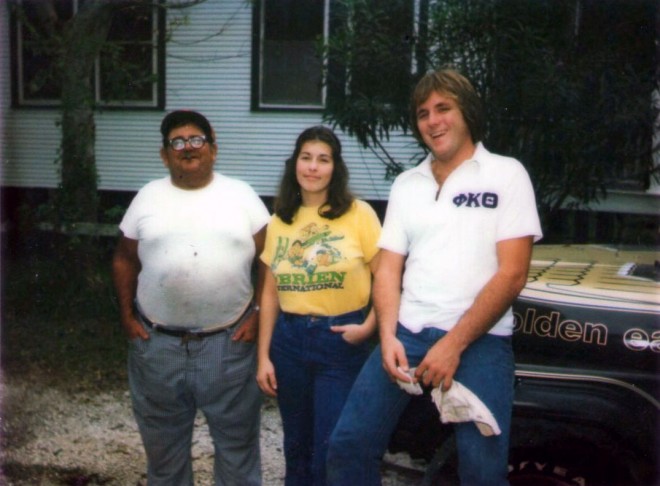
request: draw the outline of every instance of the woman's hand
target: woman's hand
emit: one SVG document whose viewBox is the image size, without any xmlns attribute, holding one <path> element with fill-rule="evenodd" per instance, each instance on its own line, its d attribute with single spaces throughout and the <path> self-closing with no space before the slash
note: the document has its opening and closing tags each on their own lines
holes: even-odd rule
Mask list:
<svg viewBox="0 0 660 486">
<path fill-rule="evenodd" d="M 259 360 L 256 377 L 260 389 L 267 395 L 273 397 L 277 397 L 277 382 L 274 367 L 270 359 L 262 359 L 264 360 Z"/>
<path fill-rule="evenodd" d="M 364 324 L 345 324 L 347 325 L 330 326 L 330 331 L 341 334 L 343 338 L 348 343 L 356 345 L 361 343 L 368 339 L 374 331 L 373 327 L 368 326 Z"/>
</svg>

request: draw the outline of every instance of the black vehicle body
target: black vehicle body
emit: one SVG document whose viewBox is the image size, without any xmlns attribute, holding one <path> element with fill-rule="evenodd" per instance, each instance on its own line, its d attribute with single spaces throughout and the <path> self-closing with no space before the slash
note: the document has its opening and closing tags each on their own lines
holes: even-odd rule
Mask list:
<svg viewBox="0 0 660 486">
<path fill-rule="evenodd" d="M 647 486 L 660 484 L 658 472 L 660 392 L 658 358 L 660 351 L 660 285 L 658 281 L 659 252 L 648 250 L 625 250 L 593 246 L 539 246 L 535 248 L 527 285 L 514 305 L 514 347 L 516 359 L 516 383 L 511 437 L 510 480 L 512 485 L 568 485 Z M 402 418 L 390 444 L 390 452 L 404 451 L 430 461 L 422 484 L 454 484 L 456 479 L 451 470 L 454 459 L 451 428 L 439 424 L 437 411 L 426 396 L 413 401 Z"/>
</svg>

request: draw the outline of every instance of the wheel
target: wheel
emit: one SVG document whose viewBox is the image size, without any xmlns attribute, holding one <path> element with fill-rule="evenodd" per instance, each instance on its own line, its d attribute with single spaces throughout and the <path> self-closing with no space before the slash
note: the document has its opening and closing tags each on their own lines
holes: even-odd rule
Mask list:
<svg viewBox="0 0 660 486">
<path fill-rule="evenodd" d="M 550 449 L 526 449 L 514 450 L 511 454 L 509 465 L 509 479 L 511 486 L 619 486 L 623 484 L 632 484 L 623 472 L 621 467 L 609 457 L 601 455 L 594 451 L 575 448 L 558 447 Z"/>
</svg>

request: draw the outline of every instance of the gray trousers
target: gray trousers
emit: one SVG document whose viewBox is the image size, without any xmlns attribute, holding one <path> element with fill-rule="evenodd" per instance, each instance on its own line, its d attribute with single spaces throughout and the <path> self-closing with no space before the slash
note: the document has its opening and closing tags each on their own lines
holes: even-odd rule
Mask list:
<svg viewBox="0 0 660 486">
<path fill-rule="evenodd" d="M 198 409 L 202 411 L 207 420 L 215 451 L 214 466 L 215 486 L 256 486 L 261 484 L 261 466 L 259 445 L 261 394 L 255 379 L 256 361 L 256 345 L 231 341 L 231 335 L 237 328 L 198 340 L 183 342 L 181 338 L 165 335 L 146 328 L 150 335 L 150 340 L 135 339 L 130 344 L 128 359 L 128 374 L 133 410 L 147 456 L 148 486 L 193 486 L 191 450 L 194 421 Z"/>
</svg>

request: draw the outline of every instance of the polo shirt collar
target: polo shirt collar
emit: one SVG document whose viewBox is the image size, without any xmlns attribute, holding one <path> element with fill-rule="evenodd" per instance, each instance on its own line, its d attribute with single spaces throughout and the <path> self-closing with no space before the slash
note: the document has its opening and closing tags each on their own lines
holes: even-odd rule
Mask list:
<svg viewBox="0 0 660 486">
<path fill-rule="evenodd" d="M 490 153 L 488 151 L 485 147 L 482 142 L 478 142 L 475 147 L 475 151 L 472 158 L 468 160 L 470 160 L 475 162 L 478 164 L 483 163 L 483 160 L 488 157 Z"/>
<path fill-rule="evenodd" d="M 465 160 L 459 167 L 463 165 L 466 162 L 473 162 L 478 165 L 488 156 L 489 152 L 484 146 L 482 142 L 478 142 L 475 147 L 475 151 L 472 158 Z M 426 177 L 433 178 L 431 166 L 431 162 L 433 158 L 430 152 L 423 161 L 416 167 L 412 170 L 417 173 Z"/>
</svg>

